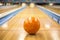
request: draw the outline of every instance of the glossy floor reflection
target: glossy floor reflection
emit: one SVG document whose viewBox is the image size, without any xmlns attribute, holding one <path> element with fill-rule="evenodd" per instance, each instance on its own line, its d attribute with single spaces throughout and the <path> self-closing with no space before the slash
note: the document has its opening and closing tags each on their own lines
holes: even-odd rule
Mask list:
<svg viewBox="0 0 60 40">
<path fill-rule="evenodd" d="M 45 40 L 45 37 L 41 34 L 38 34 L 34 35 L 25 35 L 27 36 L 23 39 L 26 40 Z"/>
<path fill-rule="evenodd" d="M 41 10 L 36 7 L 32 8 L 31 9 L 28 5 L 22 12 L 20 12 L 15 16 L 8 21 L 6 22 L 7 23 L 1 26 L 0 27 L 0 40 L 60 40 L 60 25 L 52 19 Z M 36 35 L 30 35 L 24 30 L 23 25 L 25 19 L 29 17 L 30 17 L 33 16 L 39 18 L 40 24 L 40 29 L 37 33 Z"/>
</svg>

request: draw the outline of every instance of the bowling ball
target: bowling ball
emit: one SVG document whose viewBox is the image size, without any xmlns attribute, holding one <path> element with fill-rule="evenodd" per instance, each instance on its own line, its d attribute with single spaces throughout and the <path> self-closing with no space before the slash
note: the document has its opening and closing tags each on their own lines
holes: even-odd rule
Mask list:
<svg viewBox="0 0 60 40">
<path fill-rule="evenodd" d="M 27 18 L 24 22 L 24 28 L 26 32 L 33 35 L 33 34 L 37 34 L 35 33 L 39 30 L 40 26 L 40 23 L 38 19 L 39 18 L 31 17 L 29 18 Z"/>
</svg>

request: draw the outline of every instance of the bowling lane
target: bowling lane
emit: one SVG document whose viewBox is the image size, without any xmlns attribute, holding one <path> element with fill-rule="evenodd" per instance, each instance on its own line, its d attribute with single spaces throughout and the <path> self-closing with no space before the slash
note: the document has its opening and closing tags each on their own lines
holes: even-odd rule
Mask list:
<svg viewBox="0 0 60 40">
<path fill-rule="evenodd" d="M 60 15 L 60 5 L 55 5 L 51 6 L 45 5 L 46 6 L 42 6 L 44 7 L 54 12 L 55 12 Z"/>
<path fill-rule="evenodd" d="M 26 9 L 19 13 L 15 16 L 12 18 L 7 22 L 1 26 L 0 25 L 0 30 L 1 34 L 0 32 L 1 35 L 0 36 L 1 40 L 60 40 L 60 25 L 53 20 L 42 11 L 36 7 L 33 8 L 32 6 L 32 8 L 28 6 Z M 25 19 L 29 17 L 30 17 L 33 16 L 39 19 L 40 23 L 40 29 L 37 33 L 36 35 L 29 35 L 24 31 L 23 24 Z"/>
<path fill-rule="evenodd" d="M 12 6 L 1 6 L 0 9 L 0 14 L 11 10 L 19 7 L 20 6 L 14 5 L 10 5 Z"/>
</svg>

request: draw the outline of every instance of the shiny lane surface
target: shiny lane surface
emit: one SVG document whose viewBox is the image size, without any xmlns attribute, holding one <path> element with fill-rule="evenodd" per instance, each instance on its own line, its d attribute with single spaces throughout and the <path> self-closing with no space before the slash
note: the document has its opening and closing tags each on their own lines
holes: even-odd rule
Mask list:
<svg viewBox="0 0 60 40">
<path fill-rule="evenodd" d="M 17 14 L 17 15 L 12 18 L 7 22 L 1 26 L 0 27 L 0 39 L 3 40 L 60 40 L 60 25 L 53 20 L 42 11 L 36 7 L 32 8 L 30 8 L 29 6 L 21 12 Z M 24 21 L 27 17 L 31 17 L 32 16 L 39 18 L 40 24 L 40 29 L 37 33 L 36 35 L 28 35 L 24 30 L 23 25 Z"/>
<path fill-rule="evenodd" d="M 49 6 L 45 5 L 47 6 L 42 6 L 44 7 L 60 15 L 60 6 Z"/>
<path fill-rule="evenodd" d="M 20 7 L 18 6 L 13 7 L 15 6 L 13 6 L 9 7 L 8 5 L 7 7 L 3 8 L 5 7 L 1 8 L 0 9 L 0 14 L 6 12 L 7 12 L 14 9 Z"/>
</svg>

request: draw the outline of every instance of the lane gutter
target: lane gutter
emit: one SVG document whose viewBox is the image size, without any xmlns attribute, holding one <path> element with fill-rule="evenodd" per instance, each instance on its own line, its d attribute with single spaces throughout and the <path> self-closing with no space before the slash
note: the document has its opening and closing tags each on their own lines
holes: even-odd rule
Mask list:
<svg viewBox="0 0 60 40">
<path fill-rule="evenodd" d="M 41 6 L 39 6 L 37 5 L 38 8 L 44 12 L 46 13 L 44 14 L 47 14 L 49 16 L 58 23 L 60 24 L 60 15 L 52 11 Z"/>
<path fill-rule="evenodd" d="M 2 25 L 13 17 L 20 12 L 23 11 L 24 8 L 25 10 L 26 6 L 25 6 L 22 7 L 17 9 L 9 13 L 8 14 L 1 17 L 0 18 L 0 27 Z"/>
</svg>

